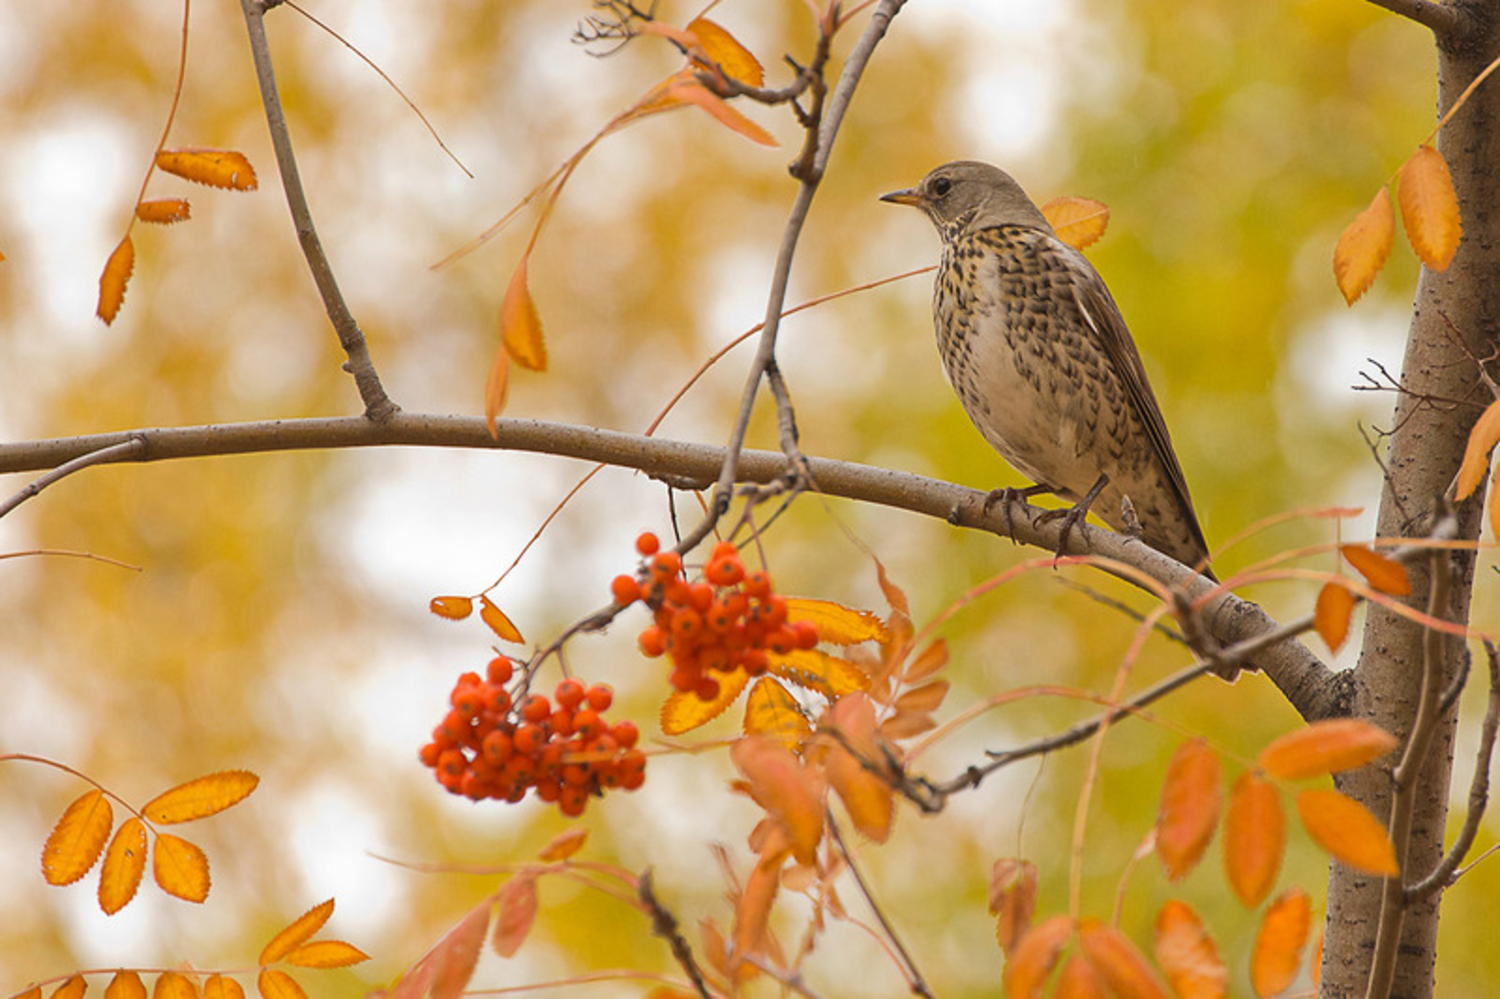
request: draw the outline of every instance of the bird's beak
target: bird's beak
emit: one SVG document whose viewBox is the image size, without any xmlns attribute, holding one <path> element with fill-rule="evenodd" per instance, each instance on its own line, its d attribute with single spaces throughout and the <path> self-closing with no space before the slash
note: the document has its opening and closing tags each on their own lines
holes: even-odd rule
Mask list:
<svg viewBox="0 0 1500 999">
<path fill-rule="evenodd" d="M 917 207 L 921 207 L 923 202 L 919 190 L 915 188 L 909 188 L 884 194 L 878 199 L 884 202 Z"/>
</svg>

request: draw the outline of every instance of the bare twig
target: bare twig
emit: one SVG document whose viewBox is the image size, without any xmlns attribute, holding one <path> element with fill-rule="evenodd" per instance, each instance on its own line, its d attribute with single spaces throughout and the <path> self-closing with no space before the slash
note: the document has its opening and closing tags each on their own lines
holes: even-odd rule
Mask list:
<svg viewBox="0 0 1500 999">
<path fill-rule="evenodd" d="M 827 826 L 847 867 L 886 936 L 904 964 L 911 993 L 931 999 L 932 994 L 920 971 L 881 908 L 859 870 L 843 838 L 838 824 L 830 811 L 826 816 Z"/>
<path fill-rule="evenodd" d="M 712 994 L 693 954 L 691 947 L 681 933 L 677 919 L 659 900 L 655 894 L 652 871 L 648 868 L 640 875 L 638 887 L 639 897 L 651 914 L 654 933 L 667 940 L 676 960 L 686 973 L 702 999 L 711 999 Z"/>
<path fill-rule="evenodd" d="M 344 300 L 316 230 L 300 177 L 284 112 L 280 101 L 264 25 L 264 12 L 272 5 L 262 0 L 241 0 L 259 86 L 285 192 L 299 242 L 328 315 L 347 357 L 344 367 L 353 377 L 365 408 L 365 417 L 378 424 L 398 412 L 399 408 L 384 390 L 372 360 L 363 334 Z"/>
<path fill-rule="evenodd" d="M 76 457 L 58 466 L 23 488 L 0 504 L 0 518 L 6 516 L 22 503 L 38 494 L 44 489 L 70 474 L 92 465 L 107 463 L 130 457 L 138 457 L 144 453 L 146 446 L 144 439 L 138 436 L 131 436 L 125 440 Z"/>
</svg>

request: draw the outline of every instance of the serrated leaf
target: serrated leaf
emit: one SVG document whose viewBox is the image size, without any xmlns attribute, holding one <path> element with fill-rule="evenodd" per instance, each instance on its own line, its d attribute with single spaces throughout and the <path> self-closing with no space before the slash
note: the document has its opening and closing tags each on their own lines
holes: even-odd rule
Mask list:
<svg viewBox="0 0 1500 999">
<path fill-rule="evenodd" d="M 1349 866 L 1373 874 L 1390 877 L 1399 873 L 1395 851 L 1384 826 L 1360 803 L 1337 791 L 1326 789 L 1315 789 L 1299 792 L 1296 802 L 1299 815 L 1310 836 L 1337 859 Z"/>
<path fill-rule="evenodd" d="M 719 694 L 711 701 L 703 701 L 694 693 L 686 693 L 674 690 L 663 704 L 660 719 L 662 731 L 668 735 L 680 735 L 707 723 L 719 715 L 737 699 L 748 683 L 749 676 L 742 668 L 726 673 L 715 672 L 714 677 L 719 683 Z"/>
<path fill-rule="evenodd" d="M 576 854 L 584 845 L 588 836 L 588 829 L 580 827 L 570 827 L 554 837 L 538 854 L 538 858 L 545 862 L 559 862 Z"/>
<path fill-rule="evenodd" d="M 257 988 L 262 999 L 307 999 L 306 994 L 293 978 L 285 972 L 274 968 L 262 968 L 257 979 Z"/>
<path fill-rule="evenodd" d="M 461 620 L 467 618 L 473 611 L 473 601 L 471 597 L 446 595 L 432 598 L 429 604 L 430 613 L 448 620 Z"/>
<path fill-rule="evenodd" d="M 158 168 L 193 182 L 227 190 L 250 191 L 257 189 L 257 178 L 253 167 L 244 155 L 236 151 L 197 147 L 186 147 L 172 150 L 163 149 L 156 154 L 156 163 Z"/>
<path fill-rule="evenodd" d="M 113 976 L 104 993 L 104 999 L 146 999 L 148 993 L 138 973 L 127 970 L 120 970 Z"/>
<path fill-rule="evenodd" d="M 211 974 L 206 981 L 203 990 L 203 999 L 244 999 L 245 994 L 241 985 L 234 979 L 218 974 Z"/>
<path fill-rule="evenodd" d="M 44 844 L 41 861 L 42 872 L 47 883 L 57 886 L 70 884 L 82 878 L 98 860 L 113 826 L 112 807 L 100 789 L 92 789 L 71 803 L 60 818 Z"/>
<path fill-rule="evenodd" d="M 152 994 L 154 999 L 198 999 L 198 991 L 194 980 L 183 974 L 169 971 L 158 975 Z"/>
<path fill-rule="evenodd" d="M 1170 881 L 1179 880 L 1195 867 L 1204 853 L 1217 825 L 1222 801 L 1222 768 L 1217 754 L 1201 739 L 1184 742 L 1174 753 L 1164 780 L 1156 828 L 1156 849 Z"/>
<path fill-rule="evenodd" d="M 135 213 L 138 220 L 146 223 L 170 225 L 190 218 L 190 205 L 186 199 L 172 198 L 142 200 L 137 204 Z"/>
<path fill-rule="evenodd" d="M 1356 596 L 1340 583 L 1330 581 L 1323 586 L 1316 600 L 1314 614 L 1314 626 L 1331 652 L 1337 652 L 1347 638 L 1353 611 L 1356 605 Z"/>
<path fill-rule="evenodd" d="M 802 762 L 777 741 L 764 737 L 746 736 L 736 740 L 730 751 L 731 760 L 746 780 L 752 797 L 785 832 L 793 854 L 799 863 L 812 864 L 815 859 L 815 850 L 822 837 L 824 828 L 823 788 L 816 772 L 803 767 Z"/>
<path fill-rule="evenodd" d="M 1235 781 L 1224 823 L 1224 855 L 1227 878 L 1236 895 L 1246 907 L 1255 907 L 1268 894 L 1279 870 L 1285 845 L 1285 819 L 1276 787 L 1249 770 Z"/>
<path fill-rule="evenodd" d="M 294 949 L 285 956 L 284 961 L 292 966 L 320 969 L 327 969 L 345 967 L 368 960 L 369 956 L 349 943 L 339 940 L 312 941 Z"/>
<path fill-rule="evenodd" d="M 1048 919 L 1030 929 L 1021 939 L 1004 967 L 1003 983 L 1007 999 L 1033 999 L 1041 994 L 1041 990 L 1057 963 L 1063 947 L 1074 933 L 1074 926 L 1070 916 L 1058 915 Z"/>
<path fill-rule="evenodd" d="M 207 817 L 218 813 L 240 802 L 255 790 L 259 782 L 259 777 L 250 771 L 235 770 L 218 772 L 192 780 L 172 788 L 148 802 L 141 810 L 147 819 L 157 824 L 175 824 Z"/>
<path fill-rule="evenodd" d="M 797 649 L 784 653 L 767 653 L 768 671 L 777 676 L 817 692 L 830 699 L 836 699 L 847 694 L 868 689 L 870 682 L 869 675 L 856 664 L 846 659 L 830 655 L 818 649 L 806 650 Z"/>
<path fill-rule="evenodd" d="M 491 903 L 487 901 L 473 910 L 452 930 L 445 936 L 433 950 L 434 969 L 430 995 L 431 999 L 458 999 L 472 978 L 487 933 L 491 912 Z"/>
<path fill-rule="evenodd" d="M 147 857 L 147 838 L 144 825 L 139 818 L 132 816 L 119 826 L 104 856 L 98 891 L 98 898 L 102 911 L 112 916 L 130 902 L 136 893 L 144 873 Z"/>
<path fill-rule="evenodd" d="M 1228 972 L 1206 927 L 1195 911 L 1185 902 L 1173 899 L 1164 904 L 1156 919 L 1153 949 L 1158 964 L 1166 975 L 1169 984 L 1180 999 L 1221 999 L 1228 994 Z"/>
<path fill-rule="evenodd" d="M 498 915 L 491 943 L 493 949 L 500 957 L 509 958 L 515 955 L 523 944 L 534 924 L 538 909 L 538 898 L 535 878 L 522 873 L 509 881 L 497 895 Z"/>
<path fill-rule="evenodd" d="M 1402 597 L 1411 593 L 1410 579 L 1403 565 L 1366 547 L 1358 545 L 1342 545 L 1340 550 L 1344 558 L 1364 577 L 1371 587 L 1379 592 Z"/>
<path fill-rule="evenodd" d="M 1034 863 L 1018 858 L 1002 858 L 993 864 L 989 883 L 988 910 L 997 917 L 996 935 L 998 943 L 1008 959 L 1013 956 L 1015 948 L 1030 927 L 1035 910 L 1039 884 L 1038 871 Z"/>
<path fill-rule="evenodd" d="M 769 677 L 761 677 L 752 688 L 747 699 L 742 730 L 748 735 L 759 735 L 775 739 L 789 750 L 796 750 L 813 729 L 796 700 L 782 684 Z"/>
<path fill-rule="evenodd" d="M 503 641 L 520 644 L 525 642 L 521 633 L 511 620 L 492 602 L 488 596 L 481 596 L 481 620 Z"/>
<path fill-rule="evenodd" d="M 909 690 L 900 695 L 893 706 L 899 711 L 912 711 L 929 712 L 939 708 L 947 695 L 951 686 L 947 680 L 936 680 Z"/>
<path fill-rule="evenodd" d="M 1462 236 L 1460 214 L 1456 194 L 1446 161 L 1434 147 L 1423 144 L 1409 157 L 1398 173 L 1398 198 L 1408 238 L 1416 253 L 1429 268 L 1438 271 L 1446 270 L 1456 251 Z"/>
<path fill-rule="evenodd" d="M 1385 264 L 1394 242 L 1394 215 L 1388 191 L 1383 185 L 1377 192 L 1370 205 L 1345 228 L 1336 245 L 1333 260 L 1333 269 L 1337 285 L 1347 304 L 1352 305 L 1367 291 Z"/>
<path fill-rule="evenodd" d="M 1251 966 L 1252 987 L 1258 997 L 1268 997 L 1284 991 L 1294 982 L 1301 963 L 1301 952 L 1306 943 L 1311 926 L 1311 904 L 1307 893 L 1298 886 L 1287 890 L 1270 905 L 1257 933 L 1252 953 Z"/>
<path fill-rule="evenodd" d="M 1109 221 L 1109 207 L 1098 200 L 1078 197 L 1061 197 L 1052 200 L 1041 206 L 1040 210 L 1059 238 L 1075 248 L 1081 250 L 1091 245 L 1103 236 Z"/>
<path fill-rule="evenodd" d="M 1117 928 L 1096 918 L 1084 918 L 1079 925 L 1079 938 L 1084 952 L 1095 969 L 1108 984 L 1114 994 L 1122 999 L 1168 999 L 1166 991 L 1148 962 L 1133 942 Z"/>
<path fill-rule="evenodd" d="M 1300 780 L 1357 768 L 1382 757 L 1396 747 L 1398 739 L 1378 726 L 1360 719 L 1340 718 L 1319 721 L 1277 738 L 1259 754 L 1258 763 L 1271 774 L 1283 780 Z"/>
<path fill-rule="evenodd" d="M 1467 499 L 1484 479 L 1490 464 L 1490 453 L 1500 439 L 1500 399 L 1488 405 L 1475 424 L 1469 435 L 1463 460 L 1456 481 L 1456 499 L 1460 501 Z"/>
<path fill-rule="evenodd" d="M 501 305 L 500 328 L 502 343 L 512 359 L 522 366 L 531 370 L 542 371 L 547 368 L 547 356 L 540 317 L 528 287 L 529 256 L 523 256 L 514 271 Z"/>
<path fill-rule="evenodd" d="M 133 243 L 127 233 L 111 254 L 100 277 L 99 292 L 96 314 L 107 324 L 112 324 L 122 304 L 126 289 L 133 270 L 135 255 Z"/>
<path fill-rule="evenodd" d="M 885 642 L 889 636 L 888 630 L 878 616 L 870 612 L 848 607 L 833 601 L 811 598 L 788 597 L 787 602 L 787 620 L 806 620 L 817 629 L 820 641 L 832 644 L 851 645 L 867 641 Z"/>
<path fill-rule="evenodd" d="M 273 936 L 263 949 L 258 960 L 259 965 L 264 966 L 276 963 L 297 948 L 311 939 L 327 922 L 335 908 L 335 900 L 331 898 L 308 910 Z"/>
<path fill-rule="evenodd" d="M 703 17 L 698 17 L 687 25 L 686 32 L 694 37 L 708 62 L 707 68 L 712 68 L 715 63 L 725 75 L 747 85 L 758 87 L 762 85 L 764 77 L 763 68 L 758 60 L 738 40 L 719 24 Z"/>
<path fill-rule="evenodd" d="M 152 850 L 153 872 L 157 884 L 169 894 L 188 901 L 202 903 L 209 893 L 211 883 L 207 858 L 201 849 L 191 842 L 170 834 L 158 833 Z"/>
</svg>

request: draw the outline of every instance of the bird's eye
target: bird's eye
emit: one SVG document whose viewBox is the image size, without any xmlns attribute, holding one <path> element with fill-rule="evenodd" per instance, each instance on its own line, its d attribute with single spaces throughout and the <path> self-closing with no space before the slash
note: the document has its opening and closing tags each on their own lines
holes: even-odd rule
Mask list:
<svg viewBox="0 0 1500 999">
<path fill-rule="evenodd" d="M 933 194 L 937 197 L 943 197 L 948 194 L 952 186 L 952 181 L 945 177 L 941 177 L 934 180 L 931 186 Z"/>
</svg>

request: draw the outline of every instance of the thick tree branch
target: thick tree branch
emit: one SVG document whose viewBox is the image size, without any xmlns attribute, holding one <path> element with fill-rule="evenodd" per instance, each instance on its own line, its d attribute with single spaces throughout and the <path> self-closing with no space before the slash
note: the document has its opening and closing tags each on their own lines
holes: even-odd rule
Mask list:
<svg viewBox="0 0 1500 999">
<path fill-rule="evenodd" d="M 1463 22 L 1463 17 L 1452 4 L 1435 2 L 1431 0 L 1369 0 L 1373 4 L 1425 26 L 1441 37 L 1451 36 Z"/>
</svg>

